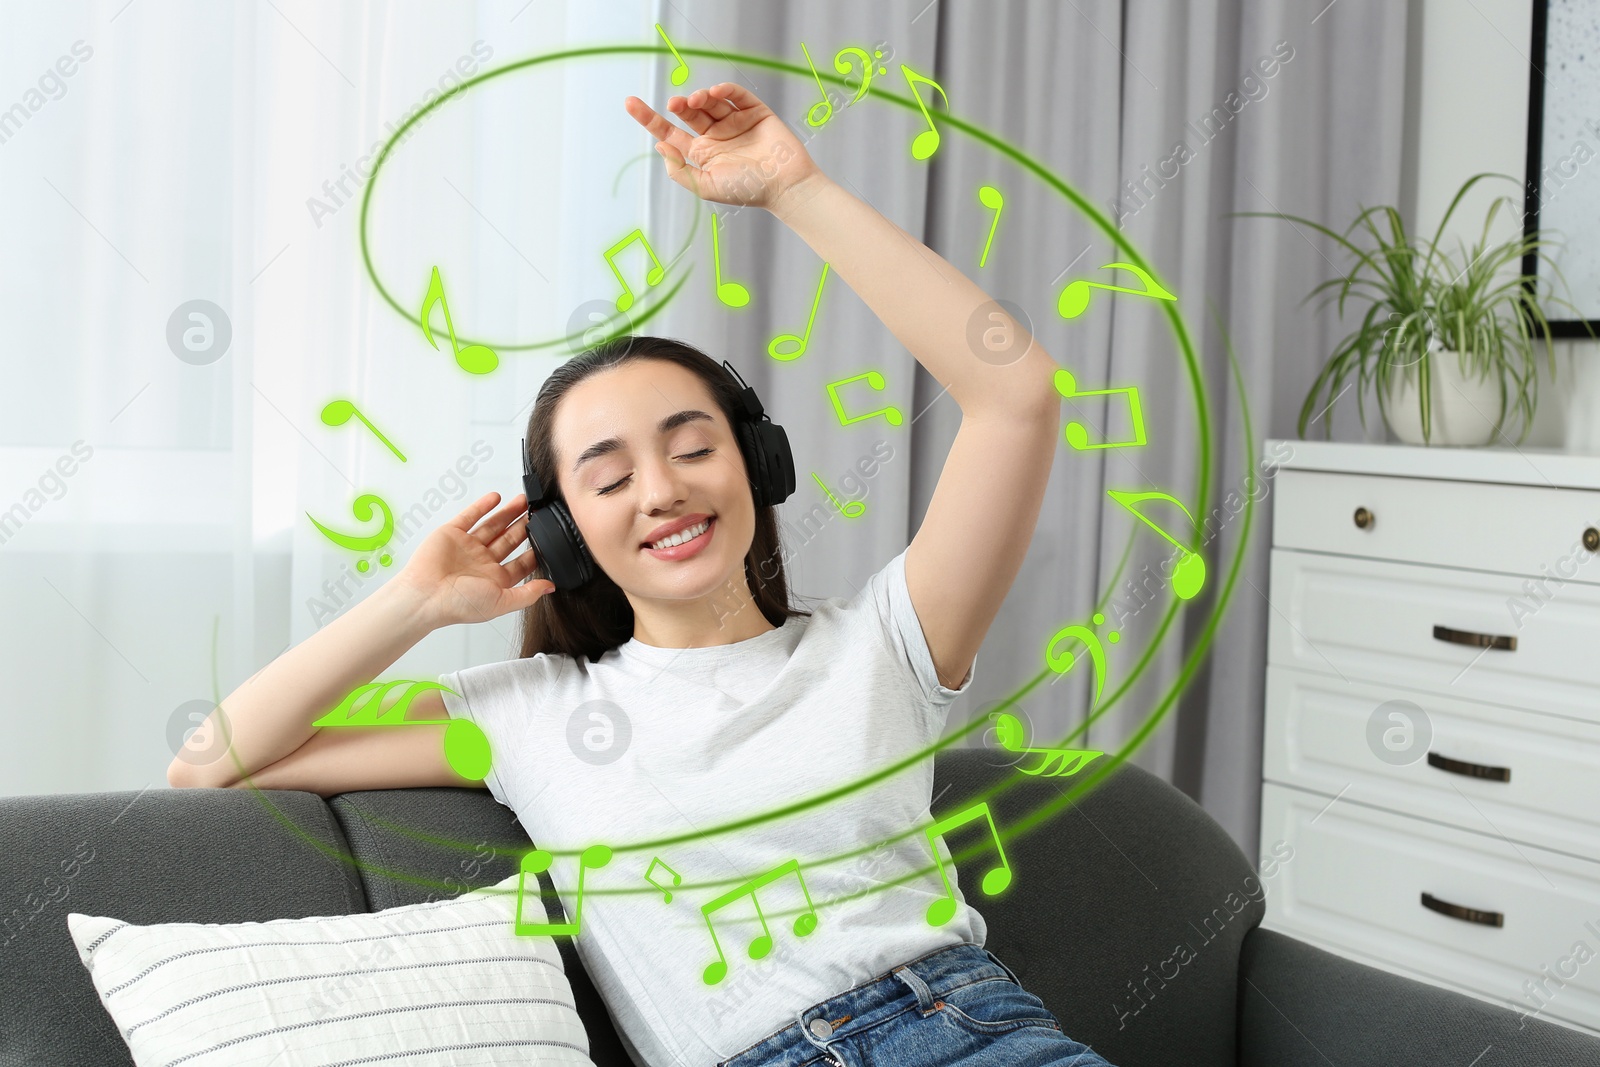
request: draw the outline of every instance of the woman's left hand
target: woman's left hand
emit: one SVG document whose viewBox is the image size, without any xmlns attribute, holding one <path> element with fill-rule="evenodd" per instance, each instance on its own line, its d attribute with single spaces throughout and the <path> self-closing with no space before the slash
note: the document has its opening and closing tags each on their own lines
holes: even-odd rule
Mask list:
<svg viewBox="0 0 1600 1067">
<path fill-rule="evenodd" d="M 776 114 L 749 90 L 735 83 L 726 82 L 682 96 L 669 97 L 667 107 L 697 134 L 693 136 L 668 120 L 637 97 L 627 97 L 624 108 L 657 140 L 656 151 L 664 157 L 669 178 L 703 199 L 726 204 L 752 204 L 772 210 L 794 187 L 821 172 L 797 138 Z"/>
</svg>

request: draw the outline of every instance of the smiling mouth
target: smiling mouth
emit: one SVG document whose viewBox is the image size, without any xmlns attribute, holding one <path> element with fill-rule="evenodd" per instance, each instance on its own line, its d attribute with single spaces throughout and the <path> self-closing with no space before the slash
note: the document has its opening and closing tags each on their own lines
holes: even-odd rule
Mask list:
<svg viewBox="0 0 1600 1067">
<path fill-rule="evenodd" d="M 642 548 L 660 550 L 679 546 L 705 535 L 709 530 L 715 517 L 703 521 L 678 533 L 656 542 L 643 544 Z"/>
</svg>

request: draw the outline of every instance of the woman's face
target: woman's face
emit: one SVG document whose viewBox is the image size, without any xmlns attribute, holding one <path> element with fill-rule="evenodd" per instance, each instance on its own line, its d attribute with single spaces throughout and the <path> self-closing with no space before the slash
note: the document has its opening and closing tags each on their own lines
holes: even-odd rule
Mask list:
<svg viewBox="0 0 1600 1067">
<path fill-rule="evenodd" d="M 552 428 L 559 483 L 570 512 L 598 566 L 626 592 L 642 598 L 685 599 L 711 595 L 742 570 L 754 533 L 754 502 L 735 434 L 701 377 L 675 363 L 643 358 L 597 373 L 570 389 L 559 405 Z M 700 536 L 674 547 L 648 547 L 683 527 L 693 534 L 707 524 Z"/>
</svg>

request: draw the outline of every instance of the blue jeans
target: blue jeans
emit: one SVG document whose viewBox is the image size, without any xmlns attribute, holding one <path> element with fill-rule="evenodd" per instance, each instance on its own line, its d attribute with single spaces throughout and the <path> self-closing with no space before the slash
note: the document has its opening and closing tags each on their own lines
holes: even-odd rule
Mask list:
<svg viewBox="0 0 1600 1067">
<path fill-rule="evenodd" d="M 986 948 L 964 942 L 924 955 L 873 980 L 797 1013 L 795 1022 L 722 1062 L 717 1067 L 804 1067 L 815 1063 L 844 1067 L 931 1067 L 959 1063 L 963 1067 L 1112 1067 L 1101 1055 L 1064 1034 L 1058 1021 L 1036 996 L 1023 990 L 1015 974 Z"/>
</svg>

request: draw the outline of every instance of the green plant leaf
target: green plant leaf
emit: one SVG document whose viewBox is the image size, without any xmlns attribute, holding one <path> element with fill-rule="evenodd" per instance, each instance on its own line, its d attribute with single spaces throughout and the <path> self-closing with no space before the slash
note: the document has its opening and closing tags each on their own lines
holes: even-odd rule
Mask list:
<svg viewBox="0 0 1600 1067">
<path fill-rule="evenodd" d="M 1482 382 L 1494 376 L 1501 396 L 1501 409 L 1494 432 L 1500 436 L 1513 418 L 1525 438 L 1536 410 L 1538 386 L 1536 345 L 1542 341 L 1550 371 L 1555 372 L 1554 349 L 1542 303 L 1576 310 L 1546 278 L 1522 273 L 1520 263 L 1529 255 L 1548 265 L 1565 293 L 1571 291 L 1546 248 L 1555 242 L 1540 231 L 1491 244 L 1491 231 L 1502 207 L 1515 211 L 1511 196 L 1495 197 L 1486 210 L 1481 233 L 1470 248 L 1458 236 L 1454 252 L 1441 246 L 1449 221 L 1469 191 L 1485 178 L 1517 179 L 1493 171 L 1471 175 L 1456 192 L 1431 238 L 1425 243 L 1409 235 L 1400 212 L 1387 204 L 1362 209 L 1342 234 L 1307 218 L 1278 212 L 1237 212 L 1232 217 L 1271 217 L 1311 229 L 1336 243 L 1355 262 L 1346 274 L 1320 282 L 1301 303 L 1323 296 L 1315 311 L 1334 305 L 1341 320 L 1352 296 L 1368 305 L 1355 329 L 1334 346 L 1302 404 L 1297 428 L 1304 438 L 1311 419 L 1334 404 L 1353 380 L 1362 427 L 1366 427 L 1365 400 L 1369 390 L 1376 394 L 1381 415 L 1388 420 L 1390 392 L 1415 380 L 1424 439 L 1430 443 L 1434 431 L 1431 389 L 1437 354 L 1451 353 L 1464 379 Z M 1331 418 L 1324 425 L 1324 436 L 1331 436 Z"/>
</svg>

